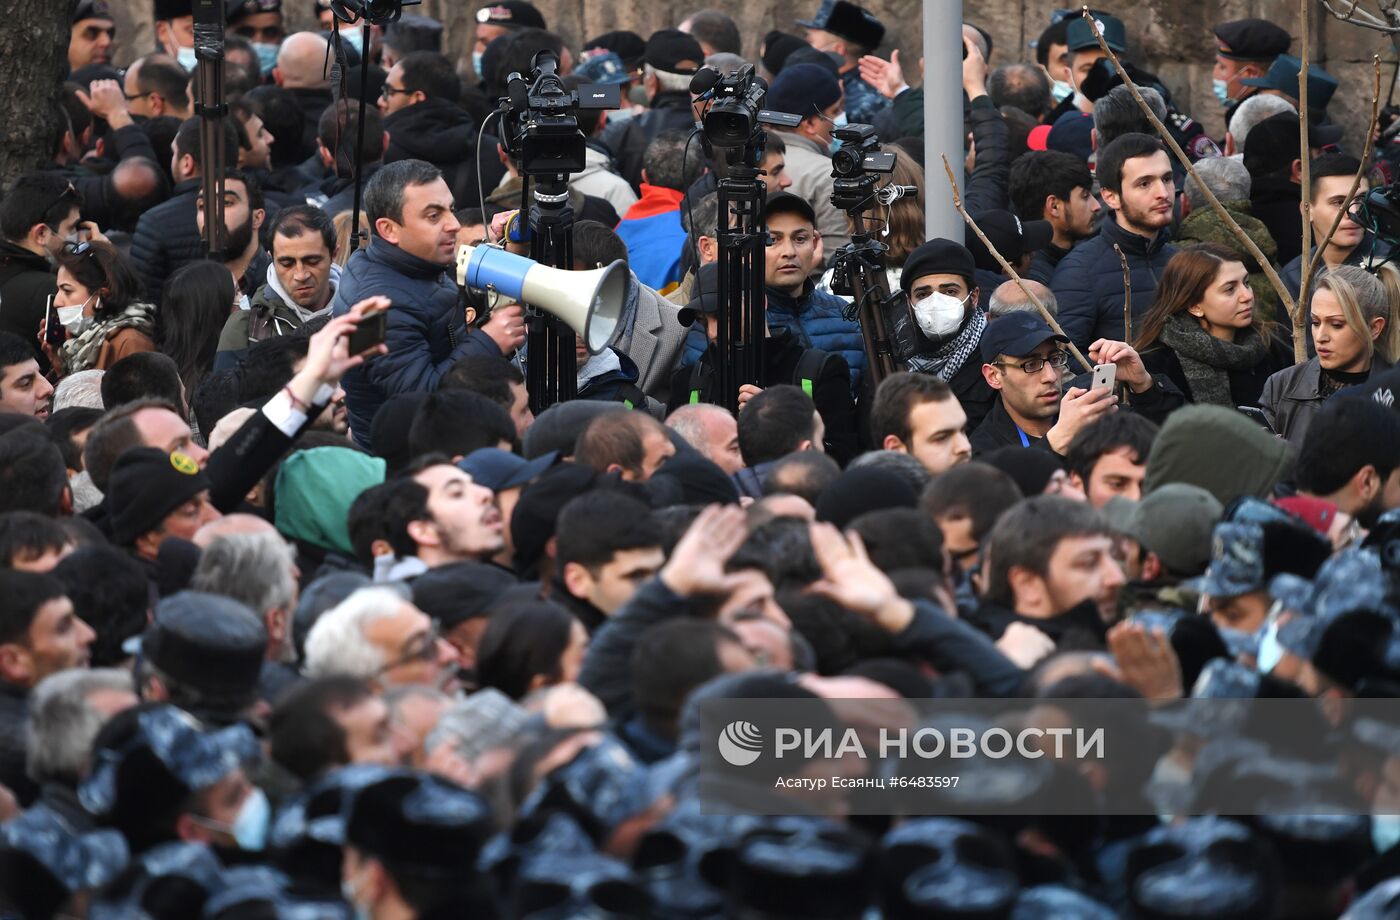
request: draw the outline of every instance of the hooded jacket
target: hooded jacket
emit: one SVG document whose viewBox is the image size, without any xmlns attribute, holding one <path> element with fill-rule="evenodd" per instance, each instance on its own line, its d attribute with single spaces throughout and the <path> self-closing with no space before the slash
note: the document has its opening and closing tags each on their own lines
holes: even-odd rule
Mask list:
<svg viewBox="0 0 1400 920">
<path fill-rule="evenodd" d="M 342 381 L 350 423 L 356 442 L 368 449 L 374 415 L 387 398 L 398 393 L 435 390 L 442 375 L 460 358 L 474 354 L 500 357 L 501 351 L 483 330 L 467 328 L 457 286 L 448 277 L 445 268 L 412 255 L 376 236 L 367 249 L 354 252 L 344 270 L 332 304 L 332 315 L 344 315 L 357 301 L 376 294 L 389 297 L 393 304 L 388 313 L 385 341 L 389 351 L 347 372 Z"/>
<path fill-rule="evenodd" d="M 1177 249 L 1169 243 L 1170 235 L 1166 229 L 1160 230 L 1151 241 L 1122 228 L 1111 216 L 1101 221 L 1099 234 L 1077 244 L 1056 267 L 1051 286 L 1058 303 L 1058 319 L 1065 333 L 1081 351 L 1087 352 L 1090 344 L 1100 338 L 1122 341 L 1124 337 L 1123 307 L 1125 295 L 1122 270 L 1114 245 L 1120 246 L 1128 264 L 1132 283 L 1132 317 L 1136 327 L 1150 308 L 1160 275 Z"/>
<path fill-rule="evenodd" d="M 321 310 L 307 311 L 297 306 L 285 290 L 276 274 L 275 265 L 269 264 L 266 270 L 265 283 L 257 289 L 250 301 L 249 309 L 235 311 L 226 322 L 218 343 L 214 369 L 218 371 L 228 369 L 239 360 L 249 347 L 254 343 L 293 332 L 307 322 L 330 313 L 330 302 Z M 342 270 L 339 265 L 332 263 L 330 270 L 332 298 L 338 285 Z"/>
<path fill-rule="evenodd" d="M 846 319 L 844 313 L 850 307 L 843 298 L 821 290 L 808 282 L 801 296 L 795 297 L 767 286 L 767 320 L 771 328 L 790 330 L 804 348 L 816 348 L 842 357 L 849 366 L 852 392 L 856 392 L 866 365 L 864 342 L 859 324 L 855 319 Z"/>
</svg>

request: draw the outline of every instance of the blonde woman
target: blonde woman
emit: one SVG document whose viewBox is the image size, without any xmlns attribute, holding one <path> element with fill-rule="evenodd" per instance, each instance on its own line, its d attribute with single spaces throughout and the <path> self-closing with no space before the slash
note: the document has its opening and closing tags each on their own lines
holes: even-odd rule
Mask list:
<svg viewBox="0 0 1400 920">
<path fill-rule="evenodd" d="M 1388 263 L 1374 273 L 1358 266 L 1343 266 L 1327 271 L 1320 279 L 1311 299 L 1311 335 L 1317 354 L 1307 362 L 1276 373 L 1266 381 L 1259 403 L 1274 430 L 1296 446 L 1301 444 L 1309 424 L 1326 399 L 1347 388 L 1361 384 L 1391 367 L 1400 346 L 1400 272 Z"/>
</svg>

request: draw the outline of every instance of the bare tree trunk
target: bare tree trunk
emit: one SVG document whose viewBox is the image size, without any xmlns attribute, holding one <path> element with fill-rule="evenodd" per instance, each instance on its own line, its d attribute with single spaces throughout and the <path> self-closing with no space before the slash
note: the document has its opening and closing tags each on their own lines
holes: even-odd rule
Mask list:
<svg viewBox="0 0 1400 920">
<path fill-rule="evenodd" d="M 67 63 L 73 0 L 7 0 L 4 13 L 0 18 L 0 56 L 9 89 L 0 94 L 0 187 L 6 186 L 22 172 L 51 163 L 59 132 L 55 104 Z"/>
</svg>

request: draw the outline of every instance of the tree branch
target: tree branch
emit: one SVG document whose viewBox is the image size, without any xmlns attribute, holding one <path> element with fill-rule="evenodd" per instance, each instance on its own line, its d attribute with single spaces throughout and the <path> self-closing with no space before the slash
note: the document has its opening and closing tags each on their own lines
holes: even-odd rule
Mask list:
<svg viewBox="0 0 1400 920">
<path fill-rule="evenodd" d="M 1312 264 L 1311 188 L 1309 132 L 1308 85 L 1310 31 L 1309 27 L 1311 0 L 1300 0 L 1301 18 L 1299 42 L 1300 46 L 1299 95 L 1299 106 L 1302 227 L 1301 250 L 1303 254 L 1299 296 L 1296 306 L 1291 315 L 1295 363 L 1302 364 L 1307 360 L 1304 321 L 1308 301 L 1304 294 L 1310 284 Z"/>
<path fill-rule="evenodd" d="M 1100 47 L 1113 65 L 1133 96 L 1139 107 L 1185 169 L 1195 180 L 1214 210 L 1265 273 L 1291 317 L 1296 309 L 1295 303 L 1275 269 L 1256 244 L 1242 229 L 1217 198 L 1214 193 L 1195 171 L 1188 157 L 1143 98 L 1138 87 L 1126 71 L 1118 57 L 1106 43 L 1097 28 L 1093 27 L 1093 31 Z M 1092 24 L 1092 18 L 1088 7 L 1082 7 L 1082 16 Z"/>
<path fill-rule="evenodd" d="M 1325 236 L 1319 241 L 1307 262 L 1303 264 L 1303 271 L 1298 300 L 1303 304 L 1308 303 L 1311 284 L 1324 257 L 1325 250 L 1339 227 L 1342 220 L 1349 212 L 1349 208 L 1359 190 L 1360 183 L 1367 169 L 1367 161 L 1372 151 L 1374 138 L 1378 124 L 1380 101 L 1381 79 L 1380 57 L 1377 53 L 1373 58 L 1373 68 L 1374 80 L 1370 120 L 1366 134 L 1359 167 L 1350 187 L 1346 198 L 1347 206 L 1339 210 Z"/>
<path fill-rule="evenodd" d="M 1001 267 L 1018 286 L 1051 328 L 1058 335 L 1065 336 L 1061 327 L 1039 298 L 1031 291 L 1016 271 L 986 236 L 964 207 L 951 166 L 945 153 L 941 157 L 951 186 L 954 207 L 973 232 L 997 261 Z M 1067 344 L 1070 352 L 1086 371 L 1093 372 L 1093 366 L 1071 341 Z"/>
</svg>

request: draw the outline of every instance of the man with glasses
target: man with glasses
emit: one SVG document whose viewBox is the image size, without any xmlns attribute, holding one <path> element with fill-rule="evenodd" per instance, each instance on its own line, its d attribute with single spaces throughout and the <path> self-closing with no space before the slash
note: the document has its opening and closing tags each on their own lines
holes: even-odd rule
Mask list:
<svg viewBox="0 0 1400 920">
<path fill-rule="evenodd" d="M 1069 353 L 1061 348 L 1069 339 L 1053 331 L 1037 313 L 1014 313 L 989 324 L 981 339 L 982 375 L 987 384 L 1001 395 L 970 439 L 974 457 L 1007 445 L 1046 448 L 1062 455 L 1078 430 L 1116 407 L 1113 390 L 1072 388 L 1061 397 L 1062 373 L 1069 360 Z M 1149 388 L 1153 380 L 1143 372 Z"/>
<path fill-rule="evenodd" d="M 189 91 L 189 76 L 169 56 L 154 54 L 139 59 L 128 68 L 123 79 L 123 88 L 130 114 L 135 118 L 152 119 L 168 116 L 184 120 L 194 114 Z"/>
<path fill-rule="evenodd" d="M 421 685 L 442 688 L 452 677 L 457 657 L 454 647 L 440 636 L 432 620 L 395 589 L 388 587 L 367 587 L 355 592 L 339 605 L 323 614 L 311 629 L 305 643 L 305 673 L 313 678 L 338 673 L 369 681 L 379 693 L 396 686 Z"/>
</svg>

